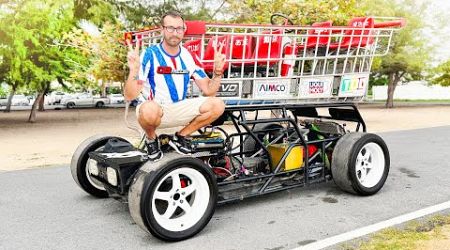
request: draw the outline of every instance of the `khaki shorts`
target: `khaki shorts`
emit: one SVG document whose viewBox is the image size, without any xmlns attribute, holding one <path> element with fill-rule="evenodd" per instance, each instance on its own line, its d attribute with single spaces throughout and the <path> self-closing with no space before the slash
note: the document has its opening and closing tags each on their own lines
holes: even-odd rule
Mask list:
<svg viewBox="0 0 450 250">
<path fill-rule="evenodd" d="M 168 128 L 181 126 L 185 126 L 191 122 L 194 118 L 200 115 L 200 107 L 207 99 L 207 97 L 197 97 L 199 98 L 186 99 L 182 101 L 176 103 L 166 104 L 159 104 L 162 109 L 163 113 L 160 126 L 157 128 Z M 136 107 L 136 115 L 139 116 L 139 111 L 141 104 Z"/>
</svg>

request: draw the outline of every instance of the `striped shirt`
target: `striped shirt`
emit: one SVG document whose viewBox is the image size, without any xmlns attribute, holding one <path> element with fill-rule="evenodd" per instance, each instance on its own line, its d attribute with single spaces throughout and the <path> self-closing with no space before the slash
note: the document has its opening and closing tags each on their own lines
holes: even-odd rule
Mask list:
<svg viewBox="0 0 450 250">
<path fill-rule="evenodd" d="M 143 97 L 147 100 L 153 100 L 160 104 L 168 104 L 177 102 L 185 99 L 188 90 L 188 86 L 191 78 L 195 80 L 207 77 L 204 71 L 199 65 L 188 50 L 181 46 L 178 54 L 173 56 L 168 54 L 160 44 L 147 47 L 141 54 L 140 59 L 141 65 L 139 75 L 139 80 L 144 82 L 144 87 L 142 91 Z"/>
</svg>

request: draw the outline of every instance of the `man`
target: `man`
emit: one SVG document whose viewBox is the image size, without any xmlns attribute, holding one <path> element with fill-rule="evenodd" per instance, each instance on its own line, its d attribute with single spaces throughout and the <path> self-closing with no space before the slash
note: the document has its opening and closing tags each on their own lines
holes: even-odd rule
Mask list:
<svg viewBox="0 0 450 250">
<path fill-rule="evenodd" d="M 206 75 L 203 69 L 198 66 L 188 50 L 180 45 L 186 29 L 183 17 L 178 12 L 168 12 L 162 16 L 161 22 L 163 41 L 159 44 L 153 45 L 144 50 L 139 58 L 139 42 L 134 49 L 129 42 L 128 63 L 130 71 L 124 90 L 126 100 L 133 100 L 141 93 L 147 100 L 136 108 L 138 122 L 145 131 L 146 135 L 146 143 L 148 154 L 153 158 L 158 158 L 160 154 L 159 144 L 155 129 L 161 128 L 185 126 L 175 134 L 174 141 L 180 151 L 187 153 L 191 152 L 187 136 L 217 119 L 224 111 L 225 106 L 223 101 L 215 96 L 219 89 L 226 57 L 221 52 L 223 47 L 215 48 L 214 71 L 211 79 Z M 191 76 L 205 97 L 186 99 L 187 89 Z"/>
</svg>

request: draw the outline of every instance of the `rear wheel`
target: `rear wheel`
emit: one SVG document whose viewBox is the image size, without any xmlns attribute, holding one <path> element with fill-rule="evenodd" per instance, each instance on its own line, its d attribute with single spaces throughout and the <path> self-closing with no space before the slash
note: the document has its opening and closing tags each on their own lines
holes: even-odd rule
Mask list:
<svg viewBox="0 0 450 250">
<path fill-rule="evenodd" d="M 181 157 L 177 154 L 173 155 L 168 154 L 159 162 L 148 162 L 140 169 L 148 167 L 147 164 L 154 164 L 151 171 L 147 174 L 139 173 L 135 179 L 130 189 L 129 196 L 129 200 L 130 212 L 133 218 L 138 224 L 157 238 L 168 241 L 177 241 L 189 238 L 201 231 L 207 224 L 211 218 L 214 212 L 217 199 L 217 187 L 215 178 L 213 172 L 201 161 L 197 159 L 188 157 Z"/>
<path fill-rule="evenodd" d="M 377 135 L 368 133 L 350 133 L 343 136 L 338 141 L 333 152 L 331 168 L 333 177 L 336 184 L 345 191 L 356 194 L 363 195 L 371 195 L 377 193 L 383 186 L 388 176 L 390 165 L 390 158 L 388 149 L 382 138 Z"/>
<path fill-rule="evenodd" d="M 97 102 L 95 106 L 97 107 L 95 108 L 100 108 L 104 107 L 104 103 L 102 102 Z"/>
</svg>

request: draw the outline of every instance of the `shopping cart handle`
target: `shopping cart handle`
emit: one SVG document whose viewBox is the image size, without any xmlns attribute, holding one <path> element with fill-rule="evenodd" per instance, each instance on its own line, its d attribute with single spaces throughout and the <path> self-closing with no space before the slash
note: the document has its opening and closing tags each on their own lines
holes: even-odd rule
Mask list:
<svg viewBox="0 0 450 250">
<path fill-rule="evenodd" d="M 405 19 L 402 19 L 393 21 L 389 21 L 374 23 L 374 28 L 379 28 L 396 27 L 404 27 L 406 25 L 406 21 Z"/>
</svg>

